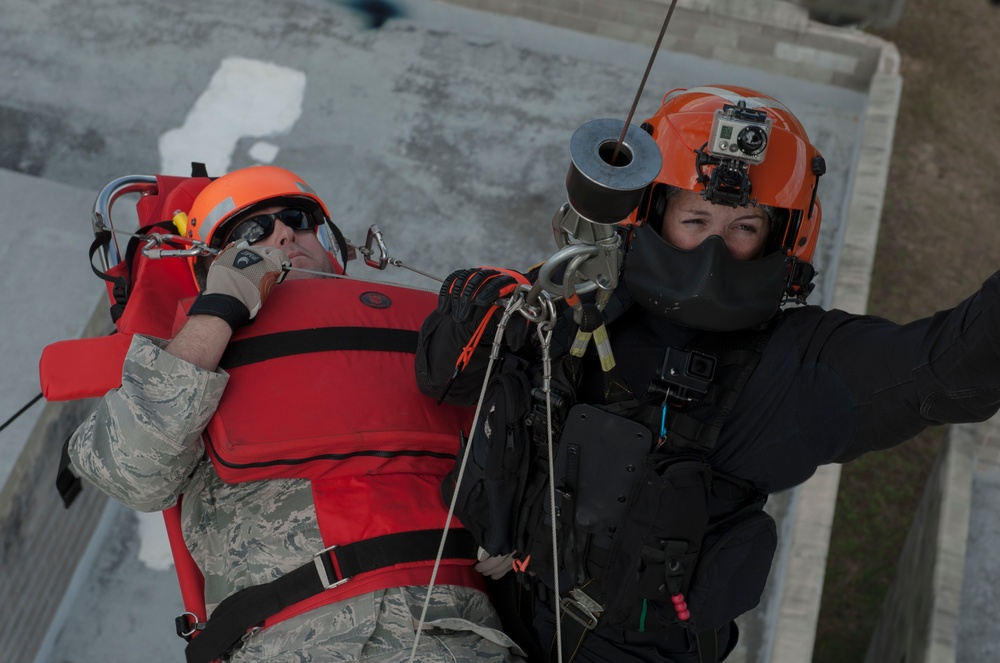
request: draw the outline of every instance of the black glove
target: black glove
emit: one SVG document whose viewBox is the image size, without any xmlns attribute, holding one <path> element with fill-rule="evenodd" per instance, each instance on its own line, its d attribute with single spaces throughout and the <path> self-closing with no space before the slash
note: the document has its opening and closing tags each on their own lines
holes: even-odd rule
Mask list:
<svg viewBox="0 0 1000 663">
<path fill-rule="evenodd" d="M 437 309 L 441 314 L 450 314 L 453 319 L 460 322 L 468 322 L 480 319 L 490 307 L 497 303 L 498 299 L 507 296 L 520 284 L 528 284 L 527 279 L 517 272 L 489 267 L 478 267 L 455 271 L 446 278 L 440 290 Z"/>
</svg>

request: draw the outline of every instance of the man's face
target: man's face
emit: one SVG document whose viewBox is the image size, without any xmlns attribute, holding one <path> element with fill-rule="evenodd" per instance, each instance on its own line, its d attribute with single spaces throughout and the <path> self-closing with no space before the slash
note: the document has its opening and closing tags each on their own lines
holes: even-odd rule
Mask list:
<svg viewBox="0 0 1000 663">
<path fill-rule="evenodd" d="M 279 248 L 284 252 L 294 267 L 333 274 L 334 270 L 330 256 L 320 242 L 314 230 L 294 230 L 275 217 L 273 231 L 269 235 L 254 242 L 253 246 L 265 246 Z M 311 278 L 313 274 L 292 270 L 287 273 L 286 279 Z M 286 208 L 279 205 L 258 210 L 253 214 L 273 214 Z"/>
<path fill-rule="evenodd" d="M 737 260 L 749 260 L 761 257 L 769 231 L 769 220 L 764 210 L 754 206 L 733 208 L 723 205 L 716 205 L 703 199 L 698 192 L 679 190 L 669 198 L 661 230 L 661 237 L 678 248 L 686 250 L 694 249 L 710 236 L 717 235 L 724 240 L 732 257 Z"/>
</svg>

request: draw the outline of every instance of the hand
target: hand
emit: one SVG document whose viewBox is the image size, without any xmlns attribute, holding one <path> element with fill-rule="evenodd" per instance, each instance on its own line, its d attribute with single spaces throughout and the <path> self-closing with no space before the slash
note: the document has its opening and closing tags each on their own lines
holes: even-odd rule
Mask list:
<svg viewBox="0 0 1000 663">
<path fill-rule="evenodd" d="M 232 244 L 221 252 L 209 268 L 204 295 L 225 295 L 236 299 L 246 307 L 249 313 L 249 320 L 254 318 L 275 285 L 283 279 L 284 274 L 283 267 L 291 263 L 279 248 L 263 246 L 251 246 L 244 241 L 237 244 Z"/>
<path fill-rule="evenodd" d="M 487 267 L 480 267 L 455 271 L 446 278 L 440 290 L 437 309 L 442 314 L 450 314 L 456 321 L 467 322 L 481 318 L 483 314 L 501 298 L 509 295 L 520 284 L 528 284 L 527 279 L 519 273 L 509 270 Z"/>
<path fill-rule="evenodd" d="M 475 566 L 475 570 L 495 580 L 499 579 L 508 572 L 512 570 L 513 559 L 518 552 L 514 551 L 506 555 L 491 556 L 486 550 L 480 547 L 477 554 L 478 562 Z"/>
</svg>

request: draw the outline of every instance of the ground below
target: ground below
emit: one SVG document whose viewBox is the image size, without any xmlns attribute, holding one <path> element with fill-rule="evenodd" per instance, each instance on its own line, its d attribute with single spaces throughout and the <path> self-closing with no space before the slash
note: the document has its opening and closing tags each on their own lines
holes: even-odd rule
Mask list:
<svg viewBox="0 0 1000 663">
<path fill-rule="evenodd" d="M 950 307 L 965 298 L 999 267 L 1000 227 L 996 203 L 1000 202 L 1000 52 L 996 41 L 1000 35 L 1000 7 L 988 0 L 908 0 L 902 19 L 895 28 L 870 31 L 894 43 L 900 51 L 903 89 L 869 300 L 869 313 L 904 323 Z M 901 549 L 929 472 L 947 433 L 944 428 L 930 429 L 916 439 L 892 450 L 870 454 L 843 467 L 813 662 L 818 663 L 850 663 L 863 661 L 888 586 L 892 582 Z"/>
</svg>

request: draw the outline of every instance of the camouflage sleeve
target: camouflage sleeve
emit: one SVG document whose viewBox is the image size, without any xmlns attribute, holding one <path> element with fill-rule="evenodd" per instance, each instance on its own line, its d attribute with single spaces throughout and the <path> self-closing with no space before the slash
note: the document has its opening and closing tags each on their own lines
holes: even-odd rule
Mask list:
<svg viewBox="0 0 1000 663">
<path fill-rule="evenodd" d="M 206 371 L 166 352 L 152 339 L 135 336 L 124 363 L 121 387 L 107 393 L 94 412 L 74 433 L 69 443 L 69 454 L 76 471 L 110 496 L 135 509 L 142 511 L 162 510 L 174 504 L 196 466 L 203 460 L 204 450 L 201 433 L 217 407 L 228 379 L 227 373 Z"/>
</svg>

